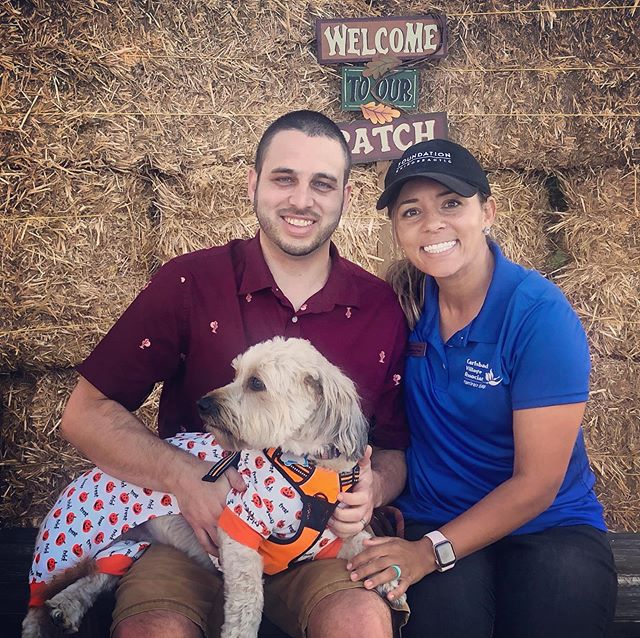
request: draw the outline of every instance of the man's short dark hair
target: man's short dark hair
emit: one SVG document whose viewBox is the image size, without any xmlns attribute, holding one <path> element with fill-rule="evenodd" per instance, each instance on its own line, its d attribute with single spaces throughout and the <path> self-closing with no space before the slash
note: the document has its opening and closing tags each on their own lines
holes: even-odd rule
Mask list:
<svg viewBox="0 0 640 638">
<path fill-rule="evenodd" d="M 345 161 L 344 184 L 348 181 L 351 165 L 351 155 L 345 139 L 339 127 L 330 119 L 319 112 L 308 110 L 301 110 L 288 113 L 275 120 L 265 131 L 258 145 L 255 160 L 255 171 L 260 175 L 268 147 L 272 139 L 278 132 L 288 130 L 297 130 L 311 137 L 326 137 L 338 141 L 343 150 Z"/>
</svg>

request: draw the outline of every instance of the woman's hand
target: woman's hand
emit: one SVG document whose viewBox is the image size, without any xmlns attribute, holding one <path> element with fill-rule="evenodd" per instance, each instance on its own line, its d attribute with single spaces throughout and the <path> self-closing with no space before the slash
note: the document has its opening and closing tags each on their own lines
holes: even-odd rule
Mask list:
<svg viewBox="0 0 640 638">
<path fill-rule="evenodd" d="M 407 541 L 403 539 L 391 537 L 376 537 L 365 541 L 366 548 L 347 563 L 347 569 L 351 571 L 350 580 L 364 580 L 364 587 L 369 590 L 397 578 L 397 572 L 392 566 L 397 565 L 401 571 L 399 586 L 386 594 L 388 599 L 396 599 L 407 591 L 409 586 L 436 570 L 435 561 L 428 539 L 421 539 L 417 541 Z"/>
</svg>

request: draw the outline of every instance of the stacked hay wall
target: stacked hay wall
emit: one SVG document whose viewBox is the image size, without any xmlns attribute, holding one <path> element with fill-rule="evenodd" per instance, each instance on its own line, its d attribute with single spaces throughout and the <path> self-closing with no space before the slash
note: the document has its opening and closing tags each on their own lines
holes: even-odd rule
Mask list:
<svg viewBox="0 0 640 638">
<path fill-rule="evenodd" d="M 88 353 L 161 262 L 186 251 L 252 235 L 257 226 L 245 193 L 246 173 L 262 131 L 276 116 L 298 108 L 314 108 L 341 122 L 353 117 L 339 109 L 340 69 L 318 65 L 315 58 L 315 20 L 321 18 L 447 13 L 450 33 L 449 55 L 440 61 L 420 63 L 420 111 L 448 111 L 450 137 L 469 146 L 488 168 L 500 211 L 495 234 L 509 256 L 544 273 L 563 287 L 586 325 L 592 349 L 594 373 L 585 429 L 608 521 L 614 529 L 640 530 L 640 441 L 638 373 L 640 364 L 640 214 L 638 210 L 639 26 L 634 2 L 606 3 L 453 0 L 449 2 L 254 0 L 237 3 L 222 1 L 6 0 L 0 4 L 1 47 L 0 52 L 0 262 L 1 524 L 35 525 L 67 478 L 88 463 L 57 436 L 59 418 L 75 377 L 72 367 Z M 373 164 L 354 169 L 354 199 L 335 239 L 343 253 L 373 272 L 382 272 L 390 254 L 388 223 L 374 210 L 379 177 Z M 157 393 L 142 411 L 151 428 Z"/>
</svg>

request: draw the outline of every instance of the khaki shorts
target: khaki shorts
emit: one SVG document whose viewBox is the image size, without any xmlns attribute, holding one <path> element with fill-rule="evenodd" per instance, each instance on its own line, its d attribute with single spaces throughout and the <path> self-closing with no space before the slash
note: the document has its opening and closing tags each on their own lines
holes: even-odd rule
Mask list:
<svg viewBox="0 0 640 638">
<path fill-rule="evenodd" d="M 205 570 L 186 557 L 182 552 L 163 545 L 156 545 L 150 547 L 119 582 L 111 632 L 120 621 L 139 613 L 154 610 L 174 611 L 182 614 L 200 627 L 207 638 L 218 638 L 223 620 L 223 583 L 221 577 Z M 302 564 L 285 572 L 265 579 L 265 615 L 282 630 L 294 638 L 304 638 L 310 615 L 316 604 L 334 592 L 362 587 L 362 583 L 349 580 L 344 560 L 328 559 Z M 394 628 L 404 625 L 408 617 L 408 606 L 406 610 L 392 611 Z"/>
</svg>

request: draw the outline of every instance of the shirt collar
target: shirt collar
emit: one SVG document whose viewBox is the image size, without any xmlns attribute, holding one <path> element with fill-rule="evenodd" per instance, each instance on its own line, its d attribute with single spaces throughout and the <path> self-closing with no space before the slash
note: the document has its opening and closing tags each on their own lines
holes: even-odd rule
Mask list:
<svg viewBox="0 0 640 638">
<path fill-rule="evenodd" d="M 314 295 L 308 302 L 310 310 L 324 311 L 332 308 L 336 305 L 358 307 L 360 297 L 350 262 L 341 257 L 335 245 L 331 241 L 330 248 L 331 270 L 328 278 L 323 288 Z M 259 231 L 255 237 L 248 241 L 246 245 L 244 270 L 238 291 L 239 296 L 269 288 L 275 290 L 276 284 L 265 260 L 260 244 Z"/>
<path fill-rule="evenodd" d="M 485 300 L 479 313 L 471 323 L 457 333 L 462 340 L 454 345 L 464 345 L 469 341 L 492 343 L 497 342 L 505 313 L 514 290 L 522 280 L 526 271 L 517 265 L 506 259 L 498 245 L 494 242 L 490 242 L 489 246 L 494 258 L 494 269 Z M 425 301 L 423 315 L 420 323 L 429 332 L 420 336 L 438 340 L 440 327 L 439 316 L 439 290 L 434 278 L 428 276 L 425 280 Z"/>
<path fill-rule="evenodd" d="M 497 243 L 490 242 L 490 248 L 494 257 L 494 269 L 490 285 L 483 305 L 479 313 L 470 325 L 468 339 L 477 342 L 496 343 L 503 323 L 502 319 L 505 315 L 509 303 L 515 289 L 520 283 L 526 274 L 526 270 L 505 258 Z"/>
<path fill-rule="evenodd" d="M 238 292 L 239 295 L 244 295 L 268 288 L 275 288 L 276 285 L 272 275 L 266 263 L 260 244 L 258 231 L 255 237 L 247 241 L 244 252 L 244 269 Z"/>
</svg>

